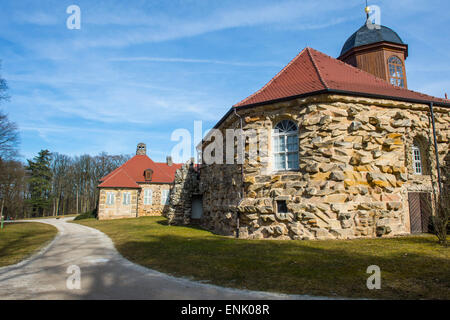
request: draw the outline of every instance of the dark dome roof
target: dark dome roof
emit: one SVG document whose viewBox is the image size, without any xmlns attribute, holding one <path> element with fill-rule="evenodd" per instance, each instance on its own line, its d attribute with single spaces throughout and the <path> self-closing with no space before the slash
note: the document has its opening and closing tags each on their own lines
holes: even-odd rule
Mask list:
<svg viewBox="0 0 450 320">
<path fill-rule="evenodd" d="M 351 36 L 348 39 L 345 43 L 341 51 L 341 56 L 353 48 L 361 46 L 385 41 L 400 44 L 404 44 L 403 42 L 396 32 L 389 28 L 384 26 L 380 26 L 380 29 L 375 28 L 370 30 L 365 23 L 362 27 Z"/>
</svg>

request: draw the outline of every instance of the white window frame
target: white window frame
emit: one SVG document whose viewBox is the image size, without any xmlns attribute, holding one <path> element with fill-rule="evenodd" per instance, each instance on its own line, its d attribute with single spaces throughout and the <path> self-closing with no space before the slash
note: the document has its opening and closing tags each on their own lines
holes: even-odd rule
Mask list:
<svg viewBox="0 0 450 320">
<path fill-rule="evenodd" d="M 107 192 L 107 197 L 106 204 L 109 205 L 114 205 L 115 201 L 115 193 L 113 192 Z"/>
<path fill-rule="evenodd" d="M 152 205 L 153 192 L 151 189 L 145 189 L 144 192 L 144 205 Z"/>
<path fill-rule="evenodd" d="M 130 205 L 131 203 L 131 192 L 123 192 L 122 195 L 122 204 L 125 205 Z"/>
<path fill-rule="evenodd" d="M 296 130 L 294 131 L 280 131 L 277 129 L 273 129 L 272 133 L 273 165 L 275 171 L 290 171 L 299 169 L 299 156 L 298 133 L 298 127 L 293 120 L 283 120 L 278 122 L 275 128 L 283 121 L 289 121 L 295 126 Z M 296 144 L 296 150 L 292 151 L 288 151 L 288 137 L 295 137 Z M 297 161 L 297 167 L 289 167 L 288 154 L 292 154 L 296 155 Z M 280 137 L 284 140 L 284 150 L 280 151 L 275 151 L 276 140 L 279 141 Z M 277 156 L 285 154 L 285 162 L 283 167 L 277 167 Z"/>
<path fill-rule="evenodd" d="M 170 194 L 170 190 L 162 190 L 161 193 L 161 205 L 168 205 L 169 203 Z"/>
<path fill-rule="evenodd" d="M 421 151 L 419 147 L 414 145 L 413 147 L 412 145 L 412 157 L 413 173 L 416 175 L 422 175 L 423 173 L 422 158 Z"/>
</svg>

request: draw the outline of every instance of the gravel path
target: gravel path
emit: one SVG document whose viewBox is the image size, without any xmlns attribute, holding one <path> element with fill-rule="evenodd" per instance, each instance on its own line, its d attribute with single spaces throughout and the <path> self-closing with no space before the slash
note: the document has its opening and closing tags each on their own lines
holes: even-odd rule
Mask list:
<svg viewBox="0 0 450 320">
<path fill-rule="evenodd" d="M 33 222 L 47 223 L 56 227 L 60 231 L 51 243 L 35 255 L 15 265 L 0 268 L 0 299 L 200 299 L 217 299 L 221 300 L 234 299 L 329 299 L 325 297 L 316 297 L 301 295 L 287 295 L 231 289 L 197 282 L 186 279 L 173 277 L 135 264 L 122 257 L 115 248 L 110 238 L 98 230 L 84 226 L 66 222 L 74 218 L 52 219 L 33 220 Z M 68 268 L 73 265 L 78 266 L 81 273 L 81 289 L 67 289 L 67 279 L 73 274 L 67 273 Z"/>
</svg>

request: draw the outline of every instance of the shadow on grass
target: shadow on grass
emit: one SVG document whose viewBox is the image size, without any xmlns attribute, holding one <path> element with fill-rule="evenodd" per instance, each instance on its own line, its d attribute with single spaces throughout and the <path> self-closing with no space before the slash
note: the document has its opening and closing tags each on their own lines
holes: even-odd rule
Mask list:
<svg viewBox="0 0 450 320">
<path fill-rule="evenodd" d="M 1 267 L 17 263 L 31 255 L 40 248 L 52 239 L 53 239 L 57 232 L 56 228 L 45 224 L 37 223 L 16 222 L 5 224 L 5 228 L 0 231 L 0 267 Z"/>
<path fill-rule="evenodd" d="M 156 223 L 163 226 L 169 226 L 172 228 L 187 228 L 197 230 L 205 231 L 210 232 L 210 231 L 203 228 L 199 225 L 198 224 L 180 225 L 169 225 L 168 221 L 166 220 L 157 220 Z"/>
<path fill-rule="evenodd" d="M 172 275 L 193 278 L 228 287 L 296 294 L 305 294 L 323 296 L 333 296 L 396 299 L 450 299 L 450 251 L 438 245 L 434 236 L 426 235 L 376 239 L 309 241 L 247 240 L 216 235 L 197 226 L 168 226 L 167 220 L 161 217 L 146 217 L 105 223 L 99 222 L 88 223 L 85 225 L 96 227 L 109 235 L 122 255 L 134 262 Z M 370 275 L 365 272 L 370 265 L 377 265 L 381 268 L 382 286 L 381 290 L 368 290 L 366 286 L 367 279 Z"/>
<path fill-rule="evenodd" d="M 442 299 L 450 299 L 450 267 L 448 255 L 444 257 L 416 252 L 413 246 L 432 243 L 427 239 L 405 238 L 372 240 L 381 243 L 367 247 L 363 241 L 350 242 L 338 241 L 327 242 L 323 241 L 294 242 L 268 241 L 249 241 L 215 237 L 188 237 L 172 235 L 154 235 L 148 234 L 140 241 L 127 241 L 117 244 L 118 250 L 126 257 L 142 265 L 178 276 L 188 276 L 200 280 L 208 280 L 216 284 L 231 287 L 297 294 L 311 294 L 315 295 L 401 299 L 421 298 Z M 382 273 L 382 290 L 367 290 L 366 281 L 369 276 L 366 272 L 369 265 L 379 265 Z M 386 246 L 393 239 L 392 248 Z"/>
</svg>

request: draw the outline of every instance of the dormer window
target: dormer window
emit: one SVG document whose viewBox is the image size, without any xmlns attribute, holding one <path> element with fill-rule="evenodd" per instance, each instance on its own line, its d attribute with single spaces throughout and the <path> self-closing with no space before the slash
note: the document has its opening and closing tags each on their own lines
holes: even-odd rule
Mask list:
<svg viewBox="0 0 450 320">
<path fill-rule="evenodd" d="M 152 180 L 153 170 L 151 169 L 146 169 L 144 173 L 146 183 L 147 182 L 148 182 Z"/>
<path fill-rule="evenodd" d="M 403 64 L 401 60 L 397 57 L 395 56 L 391 56 L 388 60 L 389 75 L 390 83 L 397 86 L 401 87 L 405 87 L 404 79 Z"/>
</svg>

